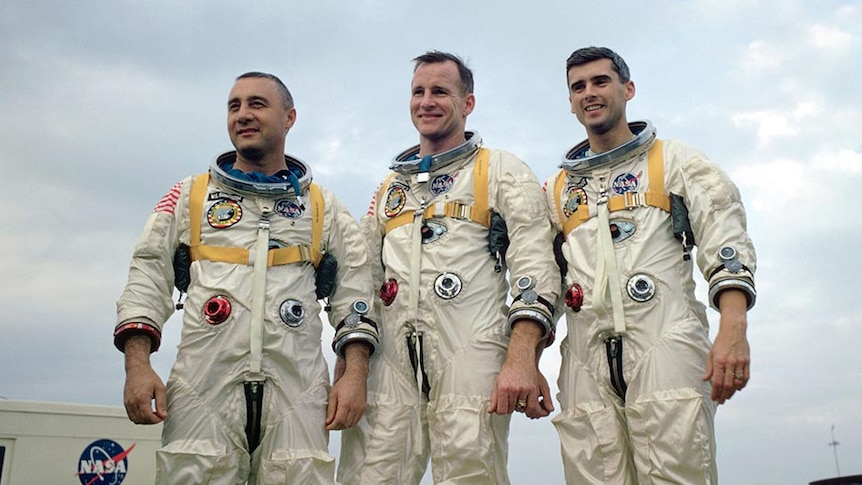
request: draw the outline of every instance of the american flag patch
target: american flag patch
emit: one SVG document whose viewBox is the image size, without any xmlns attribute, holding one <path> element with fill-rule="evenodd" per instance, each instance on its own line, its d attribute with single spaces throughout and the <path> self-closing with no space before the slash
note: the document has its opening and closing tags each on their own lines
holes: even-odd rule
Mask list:
<svg viewBox="0 0 862 485">
<path fill-rule="evenodd" d="M 381 190 L 383 186 L 387 181 L 388 179 L 382 181 L 377 187 L 372 195 L 368 210 L 367 215 L 371 216 L 375 215 L 374 214 L 376 203 L 376 199 L 377 193 Z"/>
<path fill-rule="evenodd" d="M 164 195 L 154 208 L 153 212 L 165 212 L 173 215 L 181 192 L 182 182 L 178 182 L 170 189 L 168 193 Z"/>
<path fill-rule="evenodd" d="M 376 202 L 376 191 L 374 195 L 372 195 L 372 196 L 367 214 L 367 215 L 372 216 L 374 215 L 375 208 Z"/>
</svg>

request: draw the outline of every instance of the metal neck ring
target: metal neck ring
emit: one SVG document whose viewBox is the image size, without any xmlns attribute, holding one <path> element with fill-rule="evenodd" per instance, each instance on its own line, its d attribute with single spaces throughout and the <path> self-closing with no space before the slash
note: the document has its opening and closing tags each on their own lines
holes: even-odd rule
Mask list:
<svg viewBox="0 0 862 485">
<path fill-rule="evenodd" d="M 589 140 L 583 141 L 566 152 L 559 167 L 567 171 L 573 171 L 589 169 L 614 161 L 623 159 L 639 149 L 650 146 L 656 135 L 656 131 L 651 122 L 646 120 L 628 123 L 629 129 L 636 135 L 624 143 L 610 150 L 596 154 L 591 154 Z"/>
<path fill-rule="evenodd" d="M 461 158 L 466 154 L 470 154 L 478 150 L 482 143 L 482 140 L 477 131 L 469 131 L 465 132 L 466 141 L 451 149 L 432 156 L 429 172 L 442 168 Z M 420 172 L 420 164 L 421 160 L 418 156 L 420 148 L 419 144 L 412 147 L 398 154 L 393 160 L 390 169 L 396 172 L 404 174 L 415 174 Z"/>
</svg>

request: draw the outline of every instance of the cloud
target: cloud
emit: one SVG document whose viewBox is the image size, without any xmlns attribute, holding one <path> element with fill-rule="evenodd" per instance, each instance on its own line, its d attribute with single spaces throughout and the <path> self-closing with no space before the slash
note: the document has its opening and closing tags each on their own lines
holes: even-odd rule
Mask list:
<svg viewBox="0 0 862 485">
<path fill-rule="evenodd" d="M 852 35 L 837 27 L 824 25 L 811 25 L 808 30 L 808 39 L 815 48 L 826 50 L 845 50 L 851 47 L 853 39 Z"/>
<path fill-rule="evenodd" d="M 741 61 L 742 68 L 747 71 L 766 71 L 775 69 L 780 67 L 784 61 L 783 56 L 783 52 L 778 48 L 763 40 L 755 40 L 748 45 L 743 53 L 743 57 Z"/>
<path fill-rule="evenodd" d="M 761 145 L 765 145 L 771 142 L 775 138 L 795 136 L 798 133 L 799 129 L 786 114 L 774 111 L 757 111 L 753 112 L 741 113 L 733 117 L 734 123 L 740 127 L 754 126 L 756 129 L 758 140 Z"/>
<path fill-rule="evenodd" d="M 840 176 L 850 174 L 857 174 L 862 172 L 862 154 L 859 150 L 853 151 L 848 149 L 840 150 L 836 153 L 822 153 L 817 155 L 814 160 L 814 166 L 818 168 L 823 169 L 834 176 Z"/>
</svg>

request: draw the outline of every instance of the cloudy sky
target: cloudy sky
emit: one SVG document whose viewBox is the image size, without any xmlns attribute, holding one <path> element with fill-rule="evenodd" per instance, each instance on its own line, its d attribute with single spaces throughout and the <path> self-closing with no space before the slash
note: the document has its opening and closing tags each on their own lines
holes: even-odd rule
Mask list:
<svg viewBox="0 0 862 485">
<path fill-rule="evenodd" d="M 4 216 L 0 237 L 0 396 L 13 399 L 122 405 L 123 356 L 111 346 L 116 300 L 124 284 L 130 255 L 147 215 L 165 192 L 185 175 L 204 171 L 214 156 L 230 148 L 225 126 L 226 97 L 235 76 L 249 70 L 269 71 L 282 77 L 297 98 L 298 122 L 288 137 L 287 151 L 311 163 L 316 181 L 333 189 L 358 218 L 394 154 L 418 142 L 407 109 L 413 57 L 431 48 L 457 52 L 475 69 L 477 107 L 467 124 L 491 147 L 504 148 L 522 157 L 543 181 L 554 172 L 562 154 L 585 135 L 567 107 L 564 64 L 570 51 L 589 44 L 612 47 L 628 60 L 638 92 L 629 105 L 629 119 L 651 119 L 661 137 L 682 139 L 704 151 L 737 181 L 749 213 L 749 229 L 758 250 L 758 304 L 749 316 L 753 364 L 751 384 L 717 412 L 721 483 L 733 485 L 798 484 L 837 475 L 829 429 L 834 425 L 841 474 L 862 473 L 862 316 L 859 212 L 862 192 L 862 4 L 854 0 L 713 0 L 626 2 L 441 0 L 436 2 L 381 0 L 262 0 L 255 2 L 184 0 L 43 1 L 9 0 L 0 5 L 0 193 Z M 518 415 L 511 431 L 510 468 L 514 484 L 563 483 L 556 434 L 548 419 L 532 422 Z M 154 366 L 167 378 L 179 332 L 177 315 L 168 323 L 163 350 L 154 355 Z M 556 346 L 545 353 L 542 369 L 555 380 L 560 357 Z"/>
</svg>

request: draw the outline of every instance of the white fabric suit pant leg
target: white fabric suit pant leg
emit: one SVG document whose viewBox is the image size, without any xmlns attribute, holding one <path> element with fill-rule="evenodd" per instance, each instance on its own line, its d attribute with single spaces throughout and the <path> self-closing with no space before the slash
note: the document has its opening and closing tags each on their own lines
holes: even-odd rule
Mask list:
<svg viewBox="0 0 862 485">
<path fill-rule="evenodd" d="M 563 345 L 563 370 L 559 379 L 562 412 L 552 420 L 560 437 L 567 484 L 646 484 L 717 485 L 714 425 L 715 404 L 710 400 L 710 384 L 700 380 L 705 370 L 703 366 L 709 342 L 700 320 L 691 319 L 669 329 L 653 344 L 641 348 L 634 344 L 624 347 L 624 364 L 628 386 L 625 404 L 609 384 L 607 356 L 602 342 L 591 345 L 583 358 L 573 355 L 567 341 Z"/>
</svg>

